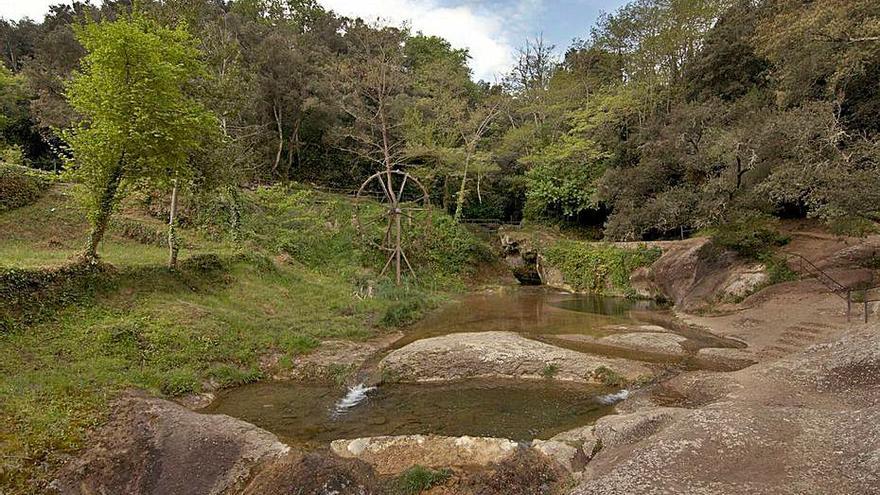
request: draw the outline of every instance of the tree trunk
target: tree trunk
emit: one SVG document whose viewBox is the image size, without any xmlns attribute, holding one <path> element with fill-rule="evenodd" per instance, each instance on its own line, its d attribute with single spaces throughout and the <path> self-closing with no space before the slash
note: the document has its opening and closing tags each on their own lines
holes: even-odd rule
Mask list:
<svg viewBox="0 0 880 495">
<path fill-rule="evenodd" d="M 443 183 L 443 187 L 442 204 L 444 211 L 448 212 L 449 204 L 451 199 L 451 195 L 449 189 L 449 175 L 444 173 Z"/>
<path fill-rule="evenodd" d="M 277 175 L 278 167 L 279 167 L 282 155 L 284 142 L 283 130 L 281 118 L 281 111 L 277 105 L 273 105 L 273 113 L 275 117 L 278 133 L 278 147 L 274 164 L 272 170 L 273 175 Z"/>
<path fill-rule="evenodd" d="M 96 263 L 98 259 L 97 249 L 103 238 L 107 230 L 118 190 L 123 174 L 123 168 L 124 154 L 111 171 L 98 204 L 98 211 L 94 219 L 84 257 L 89 263 Z"/>
<path fill-rule="evenodd" d="M 178 202 L 178 180 L 174 178 L 172 189 L 171 202 L 169 216 L 168 238 L 169 254 L 169 260 L 168 265 L 170 269 L 174 270 L 177 268 L 177 264 L 179 248 L 179 244 L 176 229 L 176 213 Z"/>
<path fill-rule="evenodd" d="M 469 154 L 466 158 L 466 160 L 457 202 L 455 211 L 454 218 L 456 222 L 460 222 L 463 211 L 463 207 L 466 191 L 466 183 L 469 166 L 470 156 Z"/>
</svg>

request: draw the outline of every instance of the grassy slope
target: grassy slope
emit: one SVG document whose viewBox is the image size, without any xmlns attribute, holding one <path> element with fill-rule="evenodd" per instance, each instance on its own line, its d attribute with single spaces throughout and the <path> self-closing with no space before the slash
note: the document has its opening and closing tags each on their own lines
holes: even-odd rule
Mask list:
<svg viewBox="0 0 880 495">
<path fill-rule="evenodd" d="M 136 387 L 171 396 L 199 390 L 206 384 L 225 386 L 261 379 L 260 358 L 275 351 L 290 356 L 313 349 L 325 338 L 364 339 L 396 324 L 406 323 L 445 292 L 463 287 L 461 280 L 482 252 L 472 237 L 443 218 L 435 218 L 432 242 L 419 245 L 412 254 L 421 276 L 418 286 L 396 288 L 377 276 L 375 267 L 382 262 L 375 252 L 362 248 L 351 222 L 352 208 L 348 199 L 301 190 L 294 192 L 272 189 L 246 194 L 242 244 L 190 229 L 182 233 L 187 242 L 201 249 L 183 251 L 184 264 L 177 274 L 164 269 L 165 247 L 137 242 L 114 230 L 102 247 L 102 255 L 114 268 L 97 276 L 88 294 L 58 301 L 41 301 L 30 321 L 0 335 L 0 493 L 35 492 L 33 482 L 43 480 L 62 456 L 80 446 L 88 429 L 100 422 L 109 400 L 123 389 Z M 0 214 L 0 267 L 29 270 L 60 265 L 78 251 L 86 235 L 86 218 L 73 200 L 74 186 L 57 185 L 32 205 Z M 138 223 L 146 230 L 161 229 L 161 221 L 129 209 L 121 215 L 127 224 Z M 374 286 L 375 298 L 362 299 L 354 295 L 366 286 Z M 195 256 L 209 252 L 219 257 Z"/>
</svg>

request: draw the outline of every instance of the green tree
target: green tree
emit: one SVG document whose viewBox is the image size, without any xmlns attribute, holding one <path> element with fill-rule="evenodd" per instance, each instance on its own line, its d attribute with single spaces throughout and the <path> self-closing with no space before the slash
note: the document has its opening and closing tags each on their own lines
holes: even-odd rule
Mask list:
<svg viewBox="0 0 880 495">
<path fill-rule="evenodd" d="M 192 95 L 192 80 L 205 72 L 193 39 L 184 27 L 166 28 L 142 16 L 134 15 L 111 22 L 89 23 L 76 29 L 77 38 L 87 51 L 81 70 L 76 73 L 67 88 L 70 103 L 83 120 L 63 134 L 72 152 L 72 163 L 78 176 L 87 187 L 87 199 L 92 227 L 84 257 L 91 262 L 98 261 L 97 249 L 107 229 L 113 210 L 129 185 L 140 180 L 175 188 L 172 196 L 176 196 L 177 185 L 196 175 L 191 159 L 192 155 L 205 148 L 206 136 L 215 136 L 219 127 L 216 117 L 202 106 Z M 173 210 L 169 223 L 170 256 L 169 263 L 173 266 L 176 261 L 175 220 Z"/>
</svg>

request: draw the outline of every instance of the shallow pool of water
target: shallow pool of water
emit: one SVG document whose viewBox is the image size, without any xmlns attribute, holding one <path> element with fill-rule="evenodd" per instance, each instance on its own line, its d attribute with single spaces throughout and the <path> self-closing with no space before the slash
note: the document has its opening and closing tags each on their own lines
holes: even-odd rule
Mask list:
<svg viewBox="0 0 880 495">
<path fill-rule="evenodd" d="M 318 447 L 336 439 L 383 435 L 425 434 L 487 436 L 527 441 L 536 438 L 548 438 L 560 432 L 588 424 L 613 411 L 613 406 L 600 400 L 607 394 L 616 392 L 605 388 L 568 384 L 553 381 L 469 380 L 460 382 L 429 384 L 387 384 L 370 391 L 364 401 L 344 411 L 338 411 L 337 405 L 346 392 L 337 387 L 314 384 L 290 383 L 270 383 L 249 385 L 225 392 L 203 412 L 225 414 L 245 420 L 272 432 L 287 442 L 302 446 Z"/>
<path fill-rule="evenodd" d="M 394 347 L 399 347 L 420 339 L 453 333 L 495 331 L 509 331 L 529 335 L 568 334 L 591 334 L 599 336 L 609 333 L 604 329 L 610 325 L 632 322 L 638 312 L 649 312 L 658 309 L 654 303 L 649 301 L 581 294 L 573 294 L 545 287 L 520 287 L 516 286 L 466 295 L 436 310 L 406 331 L 406 335 Z"/>
</svg>

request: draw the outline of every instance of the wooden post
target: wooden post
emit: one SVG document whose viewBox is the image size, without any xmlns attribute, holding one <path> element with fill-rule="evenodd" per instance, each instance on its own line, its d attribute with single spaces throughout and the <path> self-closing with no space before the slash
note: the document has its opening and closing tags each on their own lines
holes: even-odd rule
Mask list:
<svg viewBox="0 0 880 495">
<path fill-rule="evenodd" d="M 402 250 L 401 241 L 401 218 L 400 211 L 399 209 L 395 212 L 396 234 L 396 251 L 395 255 L 396 275 L 396 284 L 399 286 L 401 283 L 401 248 Z"/>
<path fill-rule="evenodd" d="M 173 182 L 169 219 L 168 239 L 169 253 L 168 267 L 173 270 L 177 268 L 177 261 L 179 248 L 176 229 L 176 213 L 178 202 L 178 180 L 175 178 Z"/>
<path fill-rule="evenodd" d="M 846 314 L 847 318 L 847 322 L 850 322 L 851 318 L 852 295 L 852 290 L 848 288 L 847 293 L 847 312 Z"/>
</svg>

